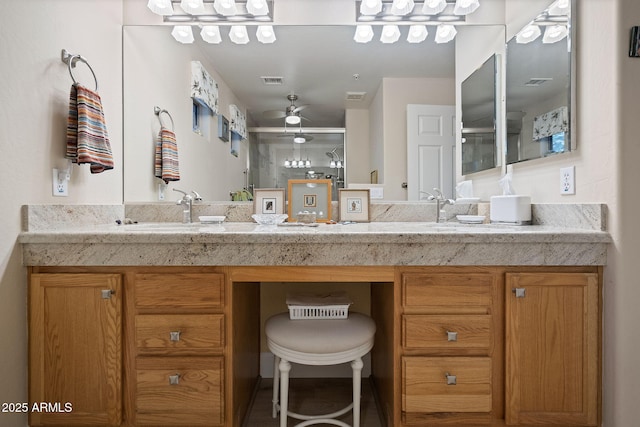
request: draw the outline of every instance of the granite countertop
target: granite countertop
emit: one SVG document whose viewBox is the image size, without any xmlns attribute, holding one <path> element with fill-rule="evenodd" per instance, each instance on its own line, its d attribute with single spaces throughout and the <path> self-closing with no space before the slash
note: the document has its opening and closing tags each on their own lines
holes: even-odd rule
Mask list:
<svg viewBox="0 0 640 427">
<path fill-rule="evenodd" d="M 610 236 L 605 231 L 544 225 L 518 226 L 505 225 L 414 222 L 379 222 L 347 224 L 321 224 L 316 227 L 298 226 L 263 226 L 247 222 L 226 222 L 220 225 L 194 223 L 190 224 L 150 222 L 124 225 L 95 225 L 59 227 L 22 232 L 17 241 L 23 245 L 24 265 L 320 265 L 604 265 Z"/>
</svg>

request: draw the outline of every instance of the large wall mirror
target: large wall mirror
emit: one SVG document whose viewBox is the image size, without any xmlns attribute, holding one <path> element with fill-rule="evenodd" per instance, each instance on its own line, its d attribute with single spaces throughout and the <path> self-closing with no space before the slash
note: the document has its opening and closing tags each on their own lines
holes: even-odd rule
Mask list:
<svg viewBox="0 0 640 427">
<path fill-rule="evenodd" d="M 572 122 L 575 116 L 572 100 L 572 89 L 575 84 L 572 80 L 575 64 L 575 50 L 573 44 L 575 37 L 575 0 L 556 0 L 516 34 L 507 44 L 506 73 L 506 162 L 510 164 L 570 151 L 575 145 Z"/>
<path fill-rule="evenodd" d="M 497 87 L 496 82 L 497 56 L 493 55 L 461 83 L 462 134 L 461 139 L 462 161 L 462 174 L 464 175 L 496 167 L 497 163 L 496 94 Z"/>
<path fill-rule="evenodd" d="M 352 141 L 340 134 L 333 141 L 325 134 L 311 134 L 313 140 L 308 143 L 296 145 L 280 131 L 262 134 L 253 133 L 234 150 L 230 143 L 218 138 L 218 116 L 212 116 L 199 125 L 200 132 L 193 131 L 193 105 L 190 95 L 190 61 L 201 61 L 219 84 L 219 113 L 229 118 L 229 103 L 246 108 L 248 127 L 271 128 L 283 126 L 283 118 L 268 122 L 263 115 L 264 110 L 284 110 L 290 103 L 286 96 L 294 92 L 299 96 L 295 105 L 304 105 L 302 126 L 304 131 L 308 128 L 345 128 L 345 110 L 375 111 L 369 124 L 369 141 L 383 137 L 378 130 L 388 114 L 394 127 L 403 122 L 406 104 L 416 103 L 433 104 L 429 98 L 413 99 L 418 91 L 411 89 L 423 79 L 455 79 L 458 55 L 466 56 L 469 70 L 477 68 L 488 56 L 476 59 L 478 48 L 469 46 L 472 54 L 456 53 L 456 42 L 435 44 L 431 37 L 423 43 L 411 44 L 401 39 L 397 44 L 385 45 L 376 40 L 364 45 L 353 42 L 354 26 L 289 26 L 275 27 L 277 42 L 265 46 L 252 39 L 248 45 L 234 45 L 224 33 L 221 44 L 207 44 L 196 34 L 194 44 L 180 44 L 171 37 L 171 25 L 125 25 L 123 30 L 124 128 L 124 202 L 152 202 L 161 199 L 160 181 L 153 176 L 154 139 L 159 131 L 159 120 L 154 114 L 155 105 L 171 113 L 179 146 L 181 179 L 168 185 L 165 201 L 176 200 L 172 188 L 197 191 L 207 200 L 229 200 L 230 192 L 246 187 L 286 187 L 284 180 L 287 175 L 330 175 L 340 183 L 355 167 L 357 158 L 349 158 L 347 147 Z M 394 132 L 387 147 L 370 149 L 376 153 L 357 153 L 357 156 L 396 156 L 406 163 L 406 156 L 400 156 L 406 142 Z M 504 47 L 504 25 L 469 25 L 459 27 L 457 38 L 477 39 L 478 32 L 500 33 Z M 372 103 L 384 79 L 393 81 L 394 92 L 384 96 L 385 100 L 405 96 L 404 105 L 391 107 Z M 380 177 L 404 176 L 407 166 L 385 161 Z M 287 155 L 292 160 L 310 160 L 311 168 L 286 168 Z M 262 78 L 283 76 L 284 84 L 280 86 L 268 85 Z M 453 82 L 448 100 L 438 101 L 452 106 L 457 101 Z M 368 183 L 371 170 L 376 166 L 360 171 Z M 398 184 L 398 196 L 388 200 L 402 200 L 403 191 Z M 342 161 L 342 168 L 332 167 L 332 161 L 336 163 Z M 277 169 L 274 173 L 266 174 L 263 168 Z M 408 82 L 397 91 L 399 81 Z M 356 99 L 364 93 L 364 100 Z"/>
</svg>

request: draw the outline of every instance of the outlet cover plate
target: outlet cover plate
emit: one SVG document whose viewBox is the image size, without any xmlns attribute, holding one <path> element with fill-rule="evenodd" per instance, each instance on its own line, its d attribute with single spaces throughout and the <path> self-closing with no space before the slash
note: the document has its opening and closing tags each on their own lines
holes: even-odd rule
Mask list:
<svg viewBox="0 0 640 427">
<path fill-rule="evenodd" d="M 60 178 L 59 170 L 54 168 L 52 171 L 52 192 L 53 196 L 68 196 L 68 182 L 65 178 L 61 179 Z"/>
<path fill-rule="evenodd" d="M 575 182 L 575 166 L 569 166 L 571 167 L 560 168 L 560 195 L 576 195 Z"/>
</svg>

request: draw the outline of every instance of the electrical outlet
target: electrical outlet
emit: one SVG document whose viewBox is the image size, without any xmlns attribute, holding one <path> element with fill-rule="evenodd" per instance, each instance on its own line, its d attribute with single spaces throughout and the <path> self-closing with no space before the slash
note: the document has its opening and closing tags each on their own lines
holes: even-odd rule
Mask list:
<svg viewBox="0 0 640 427">
<path fill-rule="evenodd" d="M 560 194 L 565 195 L 573 195 L 576 193 L 575 186 L 575 166 L 563 168 L 560 169 Z"/>
<path fill-rule="evenodd" d="M 60 174 L 58 169 L 53 169 L 52 176 L 52 190 L 53 196 L 68 196 L 68 180 L 63 176 L 61 180 Z"/>
</svg>

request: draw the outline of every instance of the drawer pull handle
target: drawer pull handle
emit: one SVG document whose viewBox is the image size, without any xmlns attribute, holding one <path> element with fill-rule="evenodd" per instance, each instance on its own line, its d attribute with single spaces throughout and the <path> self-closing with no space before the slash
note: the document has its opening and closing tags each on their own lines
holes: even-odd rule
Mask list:
<svg viewBox="0 0 640 427">
<path fill-rule="evenodd" d="M 526 288 L 513 288 L 512 291 L 516 298 L 525 298 L 526 296 Z"/>
<path fill-rule="evenodd" d="M 456 342 L 458 339 L 458 334 L 457 332 L 447 331 L 447 340 L 451 342 Z"/>
<path fill-rule="evenodd" d="M 176 342 L 180 340 L 181 331 L 170 331 L 170 340 Z"/>
<path fill-rule="evenodd" d="M 447 381 L 447 385 L 456 385 L 457 383 L 457 376 L 453 375 L 451 375 L 447 372 L 445 375 Z"/>
<path fill-rule="evenodd" d="M 110 289 L 103 289 L 105 290 L 101 290 L 101 295 L 102 299 L 110 299 L 113 294 L 115 294 L 115 291 Z"/>
<path fill-rule="evenodd" d="M 177 385 L 179 384 L 180 374 L 176 374 L 174 375 L 170 375 L 169 378 L 169 384 L 172 385 Z"/>
</svg>

